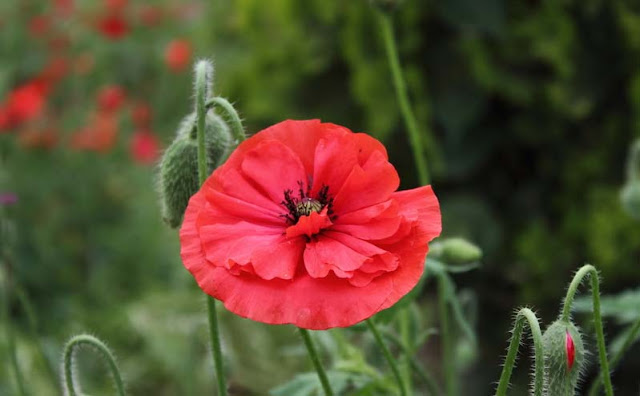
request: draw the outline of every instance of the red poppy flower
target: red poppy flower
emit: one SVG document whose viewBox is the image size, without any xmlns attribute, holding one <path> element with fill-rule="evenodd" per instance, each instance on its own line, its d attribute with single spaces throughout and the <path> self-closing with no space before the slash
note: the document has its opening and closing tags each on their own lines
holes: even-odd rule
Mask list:
<svg viewBox="0 0 640 396">
<path fill-rule="evenodd" d="M 200 190 L 190 200 L 180 232 L 182 262 L 206 293 L 222 301 L 229 310 L 241 316 L 270 324 L 291 324 L 310 329 L 323 329 L 353 325 L 394 304 L 414 287 L 422 275 L 429 242 L 441 233 L 440 206 L 430 186 L 398 192 L 399 178 L 382 144 L 366 134 L 354 133 L 343 127 L 317 121 L 293 121 L 289 120 L 265 129 L 240 144 L 227 161 L 210 176 Z"/>
<path fill-rule="evenodd" d="M 9 95 L 7 102 L 7 113 L 10 123 L 14 125 L 36 118 L 41 114 L 46 103 L 46 94 L 48 90 L 48 84 L 39 80 L 33 80 L 14 89 Z"/>
<path fill-rule="evenodd" d="M 169 68 L 175 72 L 183 71 L 190 63 L 192 49 L 189 41 L 181 39 L 177 39 L 170 42 L 165 49 L 165 60 Z"/>
<path fill-rule="evenodd" d="M 113 40 L 117 40 L 122 38 L 129 33 L 129 25 L 123 17 L 117 13 L 112 14 L 108 15 L 99 21 L 98 28 L 103 35 L 108 38 Z"/>
<path fill-rule="evenodd" d="M 104 5 L 105 3 L 106 8 L 112 11 L 122 11 L 128 4 L 128 0 L 104 0 Z"/>
<path fill-rule="evenodd" d="M 159 142 L 157 137 L 151 132 L 147 130 L 140 130 L 133 133 L 130 145 L 130 150 L 132 158 L 138 163 L 146 165 L 153 164 L 159 155 Z"/>
<path fill-rule="evenodd" d="M 108 85 L 103 87 L 102 87 L 98 93 L 97 100 L 99 107 L 102 111 L 108 112 L 112 112 L 116 111 L 121 107 L 124 102 L 125 98 L 125 92 L 123 88 L 117 85 Z"/>
<path fill-rule="evenodd" d="M 5 108 L 0 106 L 0 133 L 2 133 L 6 132 L 9 128 L 11 123 L 10 120 L 10 116 L 8 110 Z"/>
<path fill-rule="evenodd" d="M 38 15 L 31 18 L 28 25 L 29 30 L 30 34 L 36 37 L 39 37 L 45 34 L 50 29 L 51 25 L 51 21 L 49 17 L 45 15 Z"/>
</svg>

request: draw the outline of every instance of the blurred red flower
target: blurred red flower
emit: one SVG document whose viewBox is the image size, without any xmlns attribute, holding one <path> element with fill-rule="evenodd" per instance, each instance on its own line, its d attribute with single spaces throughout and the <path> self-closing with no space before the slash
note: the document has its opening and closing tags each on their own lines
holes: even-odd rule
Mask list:
<svg viewBox="0 0 640 396">
<path fill-rule="evenodd" d="M 54 147 L 58 142 L 59 135 L 57 130 L 52 127 L 40 128 L 36 126 L 32 126 L 21 130 L 18 134 L 18 142 L 23 146 L 27 148 L 42 148 L 49 149 Z"/>
<path fill-rule="evenodd" d="M 319 329 L 350 326 L 392 306 L 416 285 L 422 275 L 429 242 L 441 233 L 441 220 L 438 202 L 430 186 L 398 192 L 399 178 L 395 169 L 388 161 L 386 150 L 381 143 L 366 134 L 354 133 L 341 126 L 312 121 L 293 121 L 289 120 L 265 129 L 240 144 L 227 161 L 213 173 L 189 202 L 180 232 L 181 256 L 185 267 L 192 273 L 202 290 L 223 302 L 228 309 L 241 316 L 270 324 L 294 324 L 302 328 Z"/>
<path fill-rule="evenodd" d="M 71 143 L 71 148 L 79 150 L 85 150 L 103 152 L 107 152 L 112 149 L 116 142 L 118 130 L 118 117 L 113 113 L 98 112 L 91 115 L 89 124 L 85 127 L 78 131 L 72 136 Z"/>
<path fill-rule="evenodd" d="M 153 164 L 159 155 L 160 145 L 158 139 L 155 134 L 148 130 L 142 129 L 133 133 L 130 143 L 130 152 L 134 161 L 146 165 Z"/>
<path fill-rule="evenodd" d="M 109 85 L 102 87 L 98 93 L 97 99 L 98 105 L 100 110 L 107 112 L 113 112 L 118 110 L 123 104 L 125 100 L 125 92 L 123 88 L 117 85 Z"/>
<path fill-rule="evenodd" d="M 143 102 L 138 102 L 132 107 L 131 114 L 132 120 L 135 126 L 139 128 L 145 128 L 149 126 L 151 121 L 151 108 L 147 103 Z"/>
<path fill-rule="evenodd" d="M 29 22 L 28 27 L 30 34 L 34 36 L 39 37 L 46 33 L 51 27 L 51 22 L 50 18 L 45 15 L 38 15 L 31 18 Z"/>
<path fill-rule="evenodd" d="M 122 11 L 128 4 L 128 0 L 104 0 L 104 5 L 105 3 L 106 8 L 112 11 Z"/>
<path fill-rule="evenodd" d="M 5 107 L 7 119 L 10 125 L 16 125 L 40 116 L 46 103 L 46 95 L 48 91 L 49 85 L 42 80 L 34 79 L 14 89 L 9 95 Z"/>
<path fill-rule="evenodd" d="M 122 38 L 128 34 L 130 29 L 129 25 L 122 15 L 118 13 L 111 13 L 103 18 L 98 22 L 98 29 L 103 35 L 109 39 L 113 40 L 117 40 Z"/>
<path fill-rule="evenodd" d="M 74 10 L 74 0 L 55 0 L 54 3 L 56 12 L 60 15 L 64 17 L 70 17 Z"/>
<path fill-rule="evenodd" d="M 138 17 L 141 24 L 147 27 L 153 27 L 159 24 L 162 20 L 164 16 L 164 12 L 162 8 L 156 5 L 146 4 L 141 4 L 138 10 Z"/>
<path fill-rule="evenodd" d="M 175 72 L 183 71 L 189 65 L 191 60 L 192 48 L 189 41 L 182 39 L 175 39 L 168 44 L 165 50 L 165 60 L 168 67 Z"/>
</svg>

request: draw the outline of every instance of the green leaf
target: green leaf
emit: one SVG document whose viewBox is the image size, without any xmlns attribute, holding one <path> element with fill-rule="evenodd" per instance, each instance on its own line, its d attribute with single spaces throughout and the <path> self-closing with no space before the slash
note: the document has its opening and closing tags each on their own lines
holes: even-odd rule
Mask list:
<svg viewBox="0 0 640 396">
<path fill-rule="evenodd" d="M 324 394 L 322 387 L 316 372 L 306 372 L 295 376 L 292 380 L 272 390 L 268 393 L 272 396 L 320 396 Z M 340 395 L 353 394 L 353 391 L 363 388 L 371 382 L 367 376 L 354 373 L 338 371 L 328 371 L 327 375 L 332 388 L 336 395 Z"/>
<path fill-rule="evenodd" d="M 640 317 L 640 288 L 628 290 L 613 296 L 605 296 L 601 297 L 601 311 L 603 316 L 613 317 L 620 322 L 632 322 Z M 574 300 L 572 310 L 575 312 L 588 313 L 592 312 L 592 297 L 590 296 L 582 296 Z"/>
</svg>

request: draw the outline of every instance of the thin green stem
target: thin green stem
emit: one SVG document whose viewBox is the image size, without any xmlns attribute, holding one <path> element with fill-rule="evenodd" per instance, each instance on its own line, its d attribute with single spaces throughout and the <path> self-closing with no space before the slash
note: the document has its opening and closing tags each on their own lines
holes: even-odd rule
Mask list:
<svg viewBox="0 0 640 396">
<path fill-rule="evenodd" d="M 231 127 L 234 139 L 236 144 L 241 142 L 246 139 L 246 137 L 242 123 L 241 119 L 233 106 L 227 99 L 220 97 L 213 97 L 207 101 L 206 108 L 209 108 L 213 106 L 218 106 L 222 108 L 231 120 Z"/>
<path fill-rule="evenodd" d="M 434 396 L 442 395 L 443 394 L 436 383 L 435 379 L 431 376 L 429 372 L 425 369 L 415 357 L 413 351 L 406 348 L 400 339 L 394 335 L 388 332 L 383 332 L 384 337 L 390 340 L 396 344 L 401 350 L 404 355 L 409 358 L 412 369 L 413 369 L 423 381 L 427 387 L 428 393 Z"/>
<path fill-rule="evenodd" d="M 58 378 L 54 368 L 47 357 L 42 344 L 38 336 L 38 328 L 37 319 L 34 308 L 29 299 L 28 296 L 22 287 L 17 283 L 14 288 L 17 297 L 27 318 L 30 334 L 34 341 L 38 350 L 40 357 L 49 377 L 50 380 L 53 386 L 57 386 Z"/>
<path fill-rule="evenodd" d="M 334 394 L 325 371 L 320 360 L 319 356 L 307 329 L 299 328 L 300 333 L 303 339 L 309 355 L 311 359 L 323 388 L 324 392 L 326 396 L 331 396 Z"/>
<path fill-rule="evenodd" d="M 640 317 L 633 325 L 628 333 L 626 338 L 622 346 L 611 360 L 610 368 L 614 369 L 627 351 L 630 347 L 640 335 Z M 589 396 L 596 396 L 599 390 L 602 385 L 602 376 L 599 376 L 593 383 L 589 391 Z"/>
<path fill-rule="evenodd" d="M 394 85 L 398 102 L 405 125 L 407 129 L 418 174 L 421 185 L 427 185 L 430 180 L 427 163 L 424 153 L 424 146 L 421 140 L 425 138 L 430 140 L 428 132 L 422 135 L 418 129 L 416 120 L 411 107 L 406 85 L 405 81 L 403 77 L 394 35 L 391 16 L 381 11 L 376 11 L 378 21 L 381 30 L 385 48 Z"/>
<path fill-rule="evenodd" d="M 570 316 L 573 300 L 579 286 L 585 277 L 589 275 L 591 282 L 591 287 L 593 302 L 594 325 L 596 333 L 600 364 L 601 374 L 605 389 L 606 396 L 613 396 L 613 389 L 611 380 L 603 327 L 600 304 L 599 279 L 598 273 L 595 267 L 589 264 L 586 264 L 578 270 L 570 285 L 563 303 L 563 308 L 561 318 L 567 322 Z"/>
<path fill-rule="evenodd" d="M 515 363 L 525 324 L 528 324 L 533 338 L 535 355 L 534 388 L 534 396 L 541 396 L 543 391 L 544 367 L 542 336 L 538 320 L 534 312 L 527 308 L 522 308 L 517 314 L 507 355 L 496 392 L 496 396 L 505 396 L 508 388 L 511 376 Z"/>
<path fill-rule="evenodd" d="M 124 385 L 117 365 L 113 355 L 107 346 L 101 341 L 95 337 L 85 334 L 81 334 L 73 337 L 68 341 L 64 349 L 63 356 L 64 385 L 67 395 L 74 396 L 80 394 L 76 389 L 74 381 L 73 358 L 76 348 L 83 344 L 88 345 L 100 353 L 107 363 L 113 377 L 116 387 L 118 396 L 125 396 Z"/>
<path fill-rule="evenodd" d="M 201 61 L 196 65 L 195 72 L 196 110 L 197 116 L 198 170 L 199 184 L 202 185 L 205 181 L 208 175 L 206 162 L 205 145 L 205 118 L 207 109 L 205 105 L 207 93 L 207 85 L 210 78 L 208 75 L 212 71 L 210 63 L 206 61 Z M 216 309 L 216 301 L 208 295 L 206 296 L 209 327 L 209 334 L 216 375 L 218 395 L 223 396 L 227 396 L 227 389 L 224 371 L 217 314 Z"/>
<path fill-rule="evenodd" d="M 9 259 L 9 253 L 0 248 L 0 259 L 2 264 L 0 276 L 0 279 L 4 279 L 3 286 L 4 295 L 2 297 L 1 318 L 5 324 L 5 328 L 7 343 L 6 345 L 10 363 L 16 383 L 17 391 L 17 395 L 24 396 L 27 394 L 22 373 L 19 366 L 16 350 L 15 335 L 10 316 L 10 308 L 14 287 L 11 276 L 11 265 Z M 3 223 L 3 219 L 0 217 L 0 232 L 2 232 Z M 1 248 L 5 246 L 0 245 Z"/>
<path fill-rule="evenodd" d="M 407 395 L 404 382 L 399 370 L 398 365 L 396 361 L 393 357 L 390 351 L 386 345 L 372 318 L 370 318 L 365 321 L 369 329 L 372 333 L 376 341 L 388 363 L 393 373 L 396 378 L 400 392 L 401 396 L 405 396 Z"/>
<path fill-rule="evenodd" d="M 400 331 L 403 347 L 409 349 L 413 349 L 411 334 L 411 320 L 409 308 L 408 306 L 400 310 L 399 315 L 399 321 Z M 401 372 L 407 393 L 407 396 L 413 396 L 413 392 L 411 362 L 409 356 L 404 353 L 399 360 Z"/>
<path fill-rule="evenodd" d="M 455 362 L 453 358 L 453 351 L 452 338 L 448 306 L 447 289 L 446 280 L 444 274 L 438 274 L 437 278 L 438 282 L 438 310 L 440 325 L 440 337 L 442 348 L 442 356 L 444 375 L 444 379 L 446 395 L 453 396 L 457 394 L 457 385 L 455 369 Z"/>
</svg>

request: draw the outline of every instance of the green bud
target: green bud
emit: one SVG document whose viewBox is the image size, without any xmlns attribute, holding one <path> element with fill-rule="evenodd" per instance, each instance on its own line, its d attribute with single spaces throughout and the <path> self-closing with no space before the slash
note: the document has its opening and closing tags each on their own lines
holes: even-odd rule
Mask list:
<svg viewBox="0 0 640 396">
<path fill-rule="evenodd" d="M 582 369 L 586 366 L 585 361 L 585 351 L 579 330 L 573 323 L 559 319 L 553 323 L 547 328 L 542 337 L 544 353 L 544 383 L 545 395 L 552 396 L 571 396 L 575 395 L 578 382 Z"/>
<path fill-rule="evenodd" d="M 165 152 L 160 163 L 159 178 L 159 189 L 161 200 L 163 218 L 167 224 L 173 228 L 179 228 L 190 197 L 199 190 L 198 174 L 197 141 L 196 114 L 190 114 L 183 119 L 179 126 L 175 139 Z M 206 118 L 205 133 L 205 142 L 207 166 L 209 174 L 225 160 L 231 147 L 231 140 L 229 127 L 216 115 L 209 111 Z"/>
<path fill-rule="evenodd" d="M 479 247 L 463 238 L 457 237 L 455 238 L 449 238 L 439 242 L 438 244 L 434 243 L 430 250 L 431 254 L 438 256 L 440 260 L 448 264 L 457 265 L 470 263 L 478 261 L 482 258 L 482 252 Z"/>
</svg>

